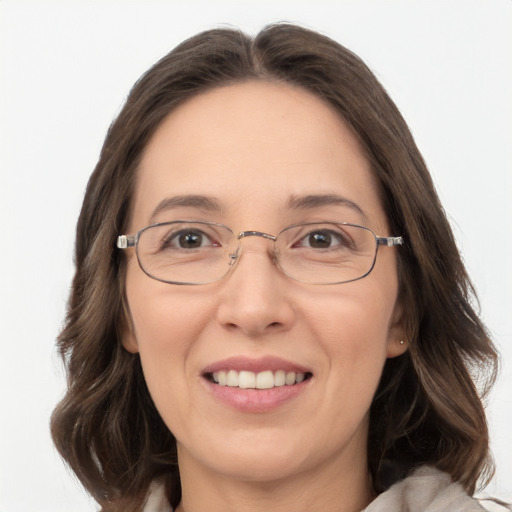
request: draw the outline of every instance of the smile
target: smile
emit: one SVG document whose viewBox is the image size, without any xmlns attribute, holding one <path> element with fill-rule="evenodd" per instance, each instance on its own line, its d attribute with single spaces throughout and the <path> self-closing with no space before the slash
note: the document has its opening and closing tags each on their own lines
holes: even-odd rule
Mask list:
<svg viewBox="0 0 512 512">
<path fill-rule="evenodd" d="M 251 371 L 238 371 L 233 369 L 231 370 L 213 372 L 210 376 L 211 380 L 220 386 L 225 386 L 243 389 L 270 389 L 275 387 L 290 386 L 300 383 L 312 375 L 308 373 L 280 370 L 274 371 L 268 370 L 256 373 Z"/>
<path fill-rule="evenodd" d="M 254 358 L 239 356 L 234 356 L 212 363 L 205 367 L 201 373 L 208 392 L 219 402 L 241 412 L 248 413 L 269 413 L 302 396 L 307 396 L 313 380 L 313 371 L 300 363 L 269 355 L 264 357 Z"/>
</svg>

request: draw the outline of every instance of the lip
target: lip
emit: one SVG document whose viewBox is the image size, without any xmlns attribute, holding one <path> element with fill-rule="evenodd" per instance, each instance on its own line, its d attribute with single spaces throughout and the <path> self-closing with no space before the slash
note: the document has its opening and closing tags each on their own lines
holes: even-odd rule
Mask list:
<svg viewBox="0 0 512 512">
<path fill-rule="evenodd" d="M 268 356 L 255 359 L 244 357 L 232 357 L 210 364 L 203 369 L 202 380 L 207 390 L 214 399 L 224 405 L 241 412 L 250 413 L 260 413 L 271 412 L 297 398 L 309 388 L 311 382 L 311 378 L 290 386 L 281 386 L 268 389 L 242 389 L 237 387 L 221 386 L 213 382 L 209 377 L 214 372 L 230 370 L 249 371 L 256 373 L 269 370 L 274 371 L 281 370 L 312 375 L 311 370 L 304 366 L 278 357 Z"/>
<path fill-rule="evenodd" d="M 257 373 L 269 370 L 274 372 L 278 370 L 283 370 L 288 372 L 292 371 L 298 373 L 313 373 L 306 367 L 278 357 L 272 356 L 267 356 L 254 359 L 239 356 L 227 358 L 209 365 L 204 368 L 202 374 L 209 374 L 220 371 L 224 371 L 233 369 L 239 371 L 251 371 Z"/>
</svg>

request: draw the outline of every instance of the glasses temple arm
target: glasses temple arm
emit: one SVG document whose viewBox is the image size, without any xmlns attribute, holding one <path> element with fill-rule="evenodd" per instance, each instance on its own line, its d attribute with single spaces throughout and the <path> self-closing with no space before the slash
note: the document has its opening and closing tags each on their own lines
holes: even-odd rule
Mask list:
<svg viewBox="0 0 512 512">
<path fill-rule="evenodd" d="M 403 237 L 399 236 L 397 237 L 376 237 L 377 239 L 377 243 L 380 245 L 385 245 L 390 247 L 393 246 L 402 245 L 403 243 Z"/>
<path fill-rule="evenodd" d="M 116 244 L 117 248 L 121 249 L 125 249 L 131 247 L 135 247 L 136 243 L 136 236 L 134 235 L 121 235 L 119 236 L 118 236 Z"/>
</svg>

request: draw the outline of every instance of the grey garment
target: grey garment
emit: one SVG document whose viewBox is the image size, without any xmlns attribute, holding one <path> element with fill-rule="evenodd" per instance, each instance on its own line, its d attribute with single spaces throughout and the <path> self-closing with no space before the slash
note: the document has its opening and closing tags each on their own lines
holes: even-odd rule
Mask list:
<svg viewBox="0 0 512 512">
<path fill-rule="evenodd" d="M 172 512 L 172 510 L 166 497 L 165 498 L 164 485 L 157 481 L 153 481 L 150 486 L 148 496 L 144 507 L 143 512 Z"/>
<path fill-rule="evenodd" d="M 385 492 L 380 495 L 366 508 L 361 512 L 481 512 L 485 510 L 479 502 L 468 495 L 459 483 L 453 483 L 449 475 L 429 466 L 423 466 L 415 471 L 408 477 L 392 486 Z"/>
<path fill-rule="evenodd" d="M 450 476 L 432 467 L 425 466 L 416 470 L 408 477 L 392 486 L 385 492 L 380 495 L 366 508 L 361 512 L 481 512 L 485 510 L 478 501 L 468 496 L 460 484 L 452 482 Z M 163 486 L 154 482 L 151 486 L 147 501 L 143 512 L 172 512 L 163 492 Z"/>
</svg>

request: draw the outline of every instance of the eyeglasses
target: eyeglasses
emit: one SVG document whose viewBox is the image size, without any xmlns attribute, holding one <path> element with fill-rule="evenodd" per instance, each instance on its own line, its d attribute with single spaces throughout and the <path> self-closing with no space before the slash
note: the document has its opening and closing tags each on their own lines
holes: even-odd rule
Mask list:
<svg viewBox="0 0 512 512">
<path fill-rule="evenodd" d="M 241 239 L 253 236 L 261 237 L 273 243 L 273 256 L 276 266 L 289 278 L 308 284 L 339 284 L 357 280 L 367 276 L 374 267 L 379 246 L 394 246 L 403 244 L 403 237 L 379 237 L 369 228 L 344 222 L 318 222 L 293 225 L 284 229 L 276 236 L 256 231 L 244 231 L 235 235 L 231 229 L 222 224 L 212 222 L 175 220 L 171 222 L 159 223 L 143 228 L 134 235 L 120 235 L 117 240 L 117 247 L 121 249 L 135 247 L 140 268 L 150 277 L 169 284 L 186 285 L 206 284 L 221 280 L 236 264 L 242 254 Z"/>
</svg>

